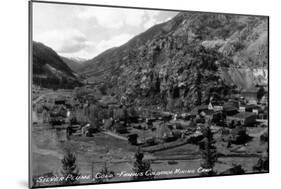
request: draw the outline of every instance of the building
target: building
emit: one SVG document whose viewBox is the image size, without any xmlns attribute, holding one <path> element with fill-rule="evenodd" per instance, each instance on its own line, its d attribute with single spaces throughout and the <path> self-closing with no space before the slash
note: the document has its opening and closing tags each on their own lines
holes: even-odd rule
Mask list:
<svg viewBox="0 0 281 189">
<path fill-rule="evenodd" d="M 238 108 L 241 103 L 239 100 L 233 99 L 229 99 L 228 102 L 224 103 L 224 106 L 230 106 Z"/>
<path fill-rule="evenodd" d="M 222 111 L 224 115 L 229 116 L 230 116 L 234 115 L 238 113 L 238 109 L 236 107 L 228 105 L 224 105 L 223 107 L 223 111 Z"/>
<path fill-rule="evenodd" d="M 239 112 L 246 112 L 246 107 L 244 106 L 240 106 L 239 108 Z"/>
<path fill-rule="evenodd" d="M 257 115 L 255 113 L 249 112 L 241 112 L 234 115 L 228 116 L 226 118 L 227 125 L 236 124 L 240 123 L 242 125 L 251 125 L 255 123 L 256 121 Z"/>
<path fill-rule="evenodd" d="M 214 102 L 210 102 L 208 106 L 209 111 L 210 110 L 217 111 L 222 111 L 223 109 L 223 103 Z"/>
<path fill-rule="evenodd" d="M 258 96 L 257 98 L 259 88 L 252 88 L 250 89 L 242 90 L 241 92 L 241 96 L 242 96 L 251 104 L 257 104 L 258 100 Z"/>
<path fill-rule="evenodd" d="M 257 105 L 253 104 L 250 104 L 246 105 L 241 105 L 239 108 L 239 112 L 253 112 L 257 114 L 259 113 L 260 109 Z"/>
<path fill-rule="evenodd" d="M 259 113 L 257 117 L 257 119 L 260 119 L 257 121 L 267 121 L 268 119 L 268 112 L 266 111 Z"/>
<path fill-rule="evenodd" d="M 54 104 L 57 105 L 65 105 L 66 104 L 66 100 L 62 99 L 59 99 L 55 100 Z"/>
<path fill-rule="evenodd" d="M 173 136 L 172 129 L 172 125 L 170 125 L 166 123 L 163 122 L 161 123 L 158 125 L 157 124 L 156 130 L 155 137 L 159 139 L 168 138 Z"/>
</svg>

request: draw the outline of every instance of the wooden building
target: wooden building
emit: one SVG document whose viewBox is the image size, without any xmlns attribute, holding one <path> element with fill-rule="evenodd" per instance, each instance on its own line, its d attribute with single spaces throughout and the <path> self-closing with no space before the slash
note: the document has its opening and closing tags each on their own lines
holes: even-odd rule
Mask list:
<svg viewBox="0 0 281 189">
<path fill-rule="evenodd" d="M 260 89 L 256 88 L 251 88 L 253 89 L 242 90 L 241 92 L 241 96 L 242 96 L 251 104 L 257 104 L 258 100 L 257 94 L 258 96 L 258 90 Z"/>
<path fill-rule="evenodd" d="M 255 123 L 256 121 L 257 115 L 255 113 L 249 112 L 241 112 L 239 113 L 234 115 L 228 116 L 226 118 L 227 125 L 236 124 L 240 123 L 242 125 L 251 125 Z"/>
</svg>

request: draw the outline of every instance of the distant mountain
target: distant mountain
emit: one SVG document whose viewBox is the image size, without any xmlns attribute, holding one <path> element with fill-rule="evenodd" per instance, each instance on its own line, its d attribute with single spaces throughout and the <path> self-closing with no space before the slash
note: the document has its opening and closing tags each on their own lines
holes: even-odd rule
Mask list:
<svg viewBox="0 0 281 189">
<path fill-rule="evenodd" d="M 49 47 L 48 47 L 42 43 L 34 42 L 33 43 L 33 62 L 32 66 L 33 76 L 33 84 L 38 85 L 42 87 L 49 88 L 73 88 L 81 85 L 80 81 L 76 77 L 73 72 L 68 66 L 54 50 Z"/>
<path fill-rule="evenodd" d="M 69 58 L 61 56 L 61 58 L 74 72 L 78 73 L 81 69 L 83 67 L 83 63 L 87 60 L 86 59 L 74 58 Z"/>
<path fill-rule="evenodd" d="M 102 82 L 108 82 L 109 89 L 118 94 L 126 94 L 133 97 L 133 99 L 144 104 L 147 99 L 149 104 L 154 103 L 159 105 L 164 104 L 172 104 L 182 106 L 187 109 L 202 103 L 207 103 L 210 97 L 224 98 L 236 86 L 238 90 L 252 87 L 260 82 L 267 84 L 267 74 L 266 72 L 268 64 L 268 17 L 263 17 L 219 14 L 186 12 L 179 14 L 172 19 L 164 23 L 156 25 L 144 32 L 136 36 L 126 43 L 119 47 L 112 48 L 102 53 L 96 57 L 84 63 L 81 71 L 88 81 L 96 83 Z M 265 72 L 261 74 L 254 70 L 264 70 Z"/>
</svg>

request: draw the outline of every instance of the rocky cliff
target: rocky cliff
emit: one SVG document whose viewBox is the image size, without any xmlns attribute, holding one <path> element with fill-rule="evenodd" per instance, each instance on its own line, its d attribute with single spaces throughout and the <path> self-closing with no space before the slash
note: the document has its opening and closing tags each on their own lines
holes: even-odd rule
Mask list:
<svg viewBox="0 0 281 189">
<path fill-rule="evenodd" d="M 208 102 L 210 97 L 217 98 L 224 98 L 234 90 L 245 88 L 249 88 L 257 84 L 263 83 L 267 84 L 267 73 L 256 70 L 267 70 L 268 62 L 268 17 L 262 17 L 203 13 L 180 13 L 170 21 L 154 26 L 148 30 L 132 39 L 127 43 L 119 47 L 110 49 L 86 63 L 83 72 L 90 81 L 104 81 L 108 83 L 109 91 L 119 94 L 124 94 L 135 103 L 144 104 L 153 104 L 161 106 L 165 108 L 184 108 L 189 109 L 195 106 Z"/>
</svg>

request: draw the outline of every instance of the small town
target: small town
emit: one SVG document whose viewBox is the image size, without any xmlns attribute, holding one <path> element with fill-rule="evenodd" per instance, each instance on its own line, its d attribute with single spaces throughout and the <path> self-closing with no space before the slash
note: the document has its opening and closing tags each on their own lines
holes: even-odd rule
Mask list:
<svg viewBox="0 0 281 189">
<path fill-rule="evenodd" d="M 232 157 L 234 158 L 245 157 L 257 160 L 251 162 L 252 167 L 243 168 L 238 163 L 233 166 L 233 159 L 230 165 L 225 165 L 225 170 L 219 170 L 220 174 L 232 174 L 252 172 L 255 170 L 267 170 L 268 156 L 265 152 L 268 147 L 268 90 L 266 86 L 260 86 L 254 89 L 236 94 L 226 101 L 212 101 L 208 104 L 201 105 L 196 107 L 191 112 L 175 112 L 161 111 L 159 107 L 136 107 L 129 104 L 125 95 L 118 99 L 113 96 L 102 95 L 96 88 L 94 93 L 90 86 L 84 86 L 73 90 L 62 90 L 46 92 L 46 90 L 37 88 L 33 91 L 34 95 L 33 106 L 33 132 L 37 133 L 43 129 L 50 131 L 49 135 L 53 133 L 52 137 L 60 147 L 69 144 L 81 145 L 78 150 L 89 154 L 94 153 L 91 145 L 84 146 L 80 144 L 85 141 L 92 141 L 101 140 L 100 146 L 107 148 L 108 154 L 114 144 L 106 144 L 105 137 L 110 138 L 117 142 L 121 141 L 127 145 L 122 149 L 128 153 L 141 149 L 143 153 L 147 155 L 152 163 L 158 160 L 164 161 L 166 160 L 171 167 L 179 168 L 177 161 L 183 161 L 190 158 L 198 159 L 200 154 L 197 150 L 204 140 L 204 136 L 203 132 L 206 127 L 210 129 L 216 142 L 216 156 L 226 159 Z M 99 159 L 99 164 L 104 161 L 108 163 L 122 161 L 132 162 L 131 157 L 120 160 L 115 153 Z M 192 156 L 177 152 L 184 147 L 191 148 Z M 45 141 L 39 135 L 33 138 L 39 137 L 38 142 Z"/>
</svg>

